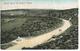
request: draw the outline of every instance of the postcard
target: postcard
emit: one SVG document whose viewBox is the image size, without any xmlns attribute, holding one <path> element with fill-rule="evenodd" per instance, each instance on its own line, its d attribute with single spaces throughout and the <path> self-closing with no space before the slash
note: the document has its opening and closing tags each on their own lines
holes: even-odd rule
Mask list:
<svg viewBox="0 0 80 51">
<path fill-rule="evenodd" d="M 0 47 L 1 45 L 1 50 L 50 50 L 48 49 L 53 50 L 58 50 L 63 49 L 63 50 L 67 49 L 71 50 L 72 49 L 78 49 L 78 0 L 0 0 L 0 6 L 1 14 L 0 12 L 1 16 L 0 19 L 1 19 L 0 23 L 1 27 L 0 25 L 1 30 L 0 28 L 1 36 L 1 40 Z"/>
</svg>

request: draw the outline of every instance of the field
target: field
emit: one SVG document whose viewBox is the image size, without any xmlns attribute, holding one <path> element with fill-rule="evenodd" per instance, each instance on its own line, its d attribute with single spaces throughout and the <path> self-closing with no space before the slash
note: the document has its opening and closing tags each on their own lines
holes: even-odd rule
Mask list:
<svg viewBox="0 0 80 51">
<path fill-rule="evenodd" d="M 2 25 L 1 23 L 2 27 L 1 25 L 2 30 L 1 35 L 1 44 L 7 43 L 11 42 L 11 41 L 16 39 L 18 36 L 23 37 L 29 37 L 38 36 L 44 33 L 50 32 L 51 31 L 61 26 L 63 23 L 61 19 L 64 19 L 69 20 L 71 18 L 70 22 L 72 23 L 72 26 L 63 33 L 60 35 L 56 37 L 50 38 L 53 39 L 55 38 L 57 40 L 52 40 L 46 43 L 36 46 L 32 48 L 28 48 L 24 47 L 21 49 L 77 49 L 78 47 L 78 9 L 76 8 L 73 9 L 63 10 L 40 10 L 30 9 L 29 11 L 29 9 L 13 10 L 6 10 L 2 11 L 2 16 L 0 17 L 2 17 L 1 21 Z M 4 48 L 3 45 L 2 48 Z"/>
<path fill-rule="evenodd" d="M 15 27 L 19 27 L 27 20 L 23 18 L 24 19 L 17 18 L 19 19 L 15 18 L 9 18 L 5 19 L 2 19 L 2 31 L 9 31 L 15 28 Z"/>
</svg>

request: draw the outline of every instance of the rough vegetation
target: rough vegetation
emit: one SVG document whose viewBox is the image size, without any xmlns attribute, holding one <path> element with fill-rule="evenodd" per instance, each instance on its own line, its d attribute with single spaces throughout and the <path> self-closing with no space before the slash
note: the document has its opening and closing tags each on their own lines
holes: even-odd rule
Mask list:
<svg viewBox="0 0 80 51">
<path fill-rule="evenodd" d="M 56 37 L 53 37 L 53 38 L 56 38 L 56 40 L 53 40 L 49 42 L 37 46 L 32 48 L 26 48 L 26 47 L 23 47 L 22 49 L 77 49 L 78 48 L 78 9 L 77 8 L 74 8 L 74 9 L 68 9 L 68 10 L 34 10 L 32 9 L 32 10 L 27 9 L 27 10 L 21 9 L 21 10 L 17 10 L 17 13 L 16 10 L 13 10 L 11 11 L 11 10 L 8 10 L 8 11 L 2 11 L 2 17 L 4 19 L 6 15 L 6 18 L 9 17 L 9 18 L 14 18 L 17 17 L 17 18 L 20 17 L 21 18 L 23 17 L 24 18 L 26 15 L 27 17 L 39 17 L 39 18 L 36 18 L 36 21 L 34 20 L 33 23 L 30 23 L 31 21 L 28 22 L 28 21 L 25 22 L 25 24 L 23 24 L 23 26 L 21 26 L 21 28 L 19 30 L 20 32 L 17 33 L 22 33 L 21 35 L 19 34 L 19 36 L 23 36 L 26 35 L 25 32 L 24 35 L 23 35 L 23 32 L 21 32 L 23 30 L 25 31 L 27 29 L 25 28 L 26 27 L 27 23 L 29 23 L 28 28 L 29 29 L 31 31 L 31 35 L 32 35 L 32 32 L 34 35 L 35 33 L 37 33 L 37 32 L 33 33 L 35 30 L 38 30 L 38 28 L 35 29 L 35 28 L 34 29 L 33 28 L 29 29 L 30 27 L 29 26 L 31 25 L 31 27 L 39 27 L 35 25 L 42 25 L 40 26 L 41 27 L 41 30 L 44 30 L 43 33 L 44 33 L 44 31 L 46 32 L 44 29 L 46 29 L 49 28 L 48 25 L 46 25 L 47 23 L 49 23 L 49 25 L 51 28 L 54 27 L 52 25 L 56 23 L 51 24 L 52 21 L 54 21 L 55 22 L 54 19 L 51 18 L 55 18 L 55 19 L 62 18 L 63 19 L 69 20 L 71 18 L 70 22 L 71 21 L 72 25 L 70 28 L 65 31 L 64 33 L 62 33 L 62 34 Z M 16 37 L 16 33 L 15 33 L 16 31 L 15 29 L 12 29 L 15 30 L 13 33 L 15 33 L 15 34 L 11 34 L 11 32 L 12 30 L 8 32 L 9 34 L 7 36 L 5 35 L 6 37 L 9 37 L 9 40 L 11 39 L 12 41 L 14 38 L 18 38 Z M 3 38 L 4 36 L 2 34 L 5 34 L 3 32 L 1 34 L 2 35 L 2 43 L 4 43 L 4 41 L 3 40 L 8 40 L 8 39 Z M 10 14 L 14 13 L 15 15 L 10 15 Z M 55 21 L 58 22 L 57 24 L 61 22 L 59 22 L 60 20 L 59 21 Z M 43 20 L 41 19 L 40 18 L 44 18 Z M 40 31 L 39 33 L 43 34 Z M 49 20 L 50 22 L 46 21 Z M 46 24 L 43 24 L 43 23 L 46 23 Z M 52 29 L 49 29 L 49 30 L 52 30 Z M 26 36 L 29 36 L 30 34 Z M 51 19 L 52 21 L 50 21 Z M 44 27 L 43 29 L 42 27 Z M 24 27 L 25 29 L 23 29 Z M 33 29 L 33 31 L 31 31 Z M 13 37 L 13 39 L 11 39 Z M 6 13 L 8 13 L 6 14 Z M 32 20 L 33 18 L 31 20 Z M 14 11 L 14 12 L 13 12 Z M 9 16 L 8 16 L 9 15 Z M 45 17 L 45 18 L 44 17 Z M 37 20 L 38 20 L 38 21 Z M 37 22 L 36 22 L 37 21 Z M 27 23 L 26 23 L 27 22 Z M 44 26 L 45 26 L 45 27 Z M 52 27 L 51 27 L 52 26 Z M 21 29 L 21 30 L 20 30 Z M 27 31 L 26 31 L 27 32 Z M 11 34 L 11 35 L 10 35 Z M 14 35 L 15 35 L 15 36 Z M 14 36 L 14 37 L 13 36 Z M 6 42 L 7 42 L 7 41 Z"/>
</svg>

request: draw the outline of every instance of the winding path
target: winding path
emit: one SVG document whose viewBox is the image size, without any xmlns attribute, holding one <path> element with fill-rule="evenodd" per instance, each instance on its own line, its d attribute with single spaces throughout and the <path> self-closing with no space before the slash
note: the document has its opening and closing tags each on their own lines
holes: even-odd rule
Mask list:
<svg viewBox="0 0 80 51">
<path fill-rule="evenodd" d="M 19 50 L 24 47 L 28 47 L 32 48 L 33 47 L 41 44 L 47 42 L 47 40 L 48 40 L 54 36 L 54 35 L 57 36 L 59 35 L 69 28 L 71 25 L 70 21 L 66 20 L 63 19 L 63 25 L 60 27 L 52 31 L 39 36 L 28 39 L 24 39 L 21 41 L 17 42 L 17 44 L 6 49 L 7 50 Z M 60 30 L 61 30 L 61 31 L 60 32 Z"/>
</svg>

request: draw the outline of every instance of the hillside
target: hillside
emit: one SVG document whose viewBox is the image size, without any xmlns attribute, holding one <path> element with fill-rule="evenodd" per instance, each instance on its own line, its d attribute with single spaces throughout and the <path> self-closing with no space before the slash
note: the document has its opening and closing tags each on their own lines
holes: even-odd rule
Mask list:
<svg viewBox="0 0 80 51">
<path fill-rule="evenodd" d="M 2 28 L 2 30 L 3 30 L 1 34 L 1 38 L 2 42 L 0 43 L 4 43 L 9 42 L 15 39 L 19 36 L 21 37 L 25 37 L 38 36 L 40 34 L 46 33 L 51 31 L 61 26 L 62 24 L 62 20 L 60 20 L 60 18 L 63 19 L 69 20 L 71 17 L 71 20 L 70 20 L 72 24 L 72 26 L 63 33 L 60 35 L 56 37 L 52 37 L 55 38 L 56 38 L 56 40 L 52 40 L 49 42 L 42 44 L 38 46 L 36 46 L 33 48 L 28 48 L 24 47 L 21 49 L 77 49 L 78 47 L 78 9 L 76 8 L 72 9 L 62 10 L 51 10 L 45 9 L 47 10 L 41 9 L 21 9 L 17 10 L 19 9 L 11 10 L 5 10 L 0 12 L 2 12 L 1 15 L 2 26 L 9 28 L 8 27 L 12 27 L 14 28 L 10 28 L 7 30 L 6 28 Z M 8 19 L 12 19 L 15 18 L 14 20 L 10 20 L 9 22 L 6 22 L 8 24 L 6 24 L 5 23 L 5 21 L 3 20 Z M 13 23 L 15 24 L 16 21 L 17 24 L 17 22 L 19 23 L 21 21 L 20 25 L 18 25 L 16 24 L 18 26 L 13 25 L 11 24 Z M 4 25 L 9 25 L 10 26 L 8 26 L 6 26 Z M 12 25 L 13 26 L 11 26 L 10 25 Z M 3 46 L 2 48 L 4 48 Z M 24 20 L 26 21 L 23 21 Z M 36 33 L 38 34 L 35 34 Z"/>
</svg>

